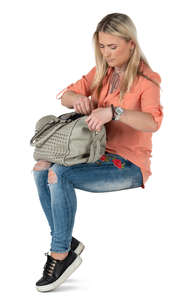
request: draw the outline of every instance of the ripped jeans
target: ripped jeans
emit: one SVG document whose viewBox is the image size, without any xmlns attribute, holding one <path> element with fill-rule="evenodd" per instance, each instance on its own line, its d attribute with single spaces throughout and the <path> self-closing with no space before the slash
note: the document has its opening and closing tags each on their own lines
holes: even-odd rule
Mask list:
<svg viewBox="0 0 185 300">
<path fill-rule="evenodd" d="M 45 214 L 51 230 L 51 246 L 50 251 L 63 253 L 69 251 L 72 238 L 72 234 L 77 206 L 77 200 L 75 190 L 75 188 L 90 192 L 99 193 L 116 191 L 141 187 L 143 183 L 143 178 L 140 168 L 131 162 L 116 154 L 106 152 L 100 159 L 93 163 L 82 163 L 67 167 L 59 164 L 52 163 L 48 169 L 38 170 L 33 170 L 33 174 L 42 208 Z M 53 181 L 47 179 L 50 177 L 47 174 L 52 171 Z"/>
</svg>

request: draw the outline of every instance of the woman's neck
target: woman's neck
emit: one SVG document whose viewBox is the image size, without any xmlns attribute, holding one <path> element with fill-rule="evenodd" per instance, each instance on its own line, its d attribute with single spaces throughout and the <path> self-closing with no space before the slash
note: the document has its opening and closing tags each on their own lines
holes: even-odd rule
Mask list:
<svg viewBox="0 0 185 300">
<path fill-rule="evenodd" d="M 114 67 L 114 71 L 119 74 L 120 74 L 124 73 L 126 68 L 126 64 L 123 64 L 123 65 L 119 67 L 117 66 Z"/>
</svg>

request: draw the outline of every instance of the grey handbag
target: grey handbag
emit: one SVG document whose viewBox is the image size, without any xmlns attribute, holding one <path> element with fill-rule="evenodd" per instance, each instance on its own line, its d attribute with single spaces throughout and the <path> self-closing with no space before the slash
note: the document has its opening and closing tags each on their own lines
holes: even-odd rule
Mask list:
<svg viewBox="0 0 185 300">
<path fill-rule="evenodd" d="M 36 161 L 40 160 L 44 160 L 66 166 L 69 166 L 80 163 L 89 163 L 97 161 L 105 152 L 106 144 L 106 132 L 104 124 L 99 132 L 89 130 L 88 126 L 85 120 L 88 116 L 73 112 L 61 115 L 57 117 L 53 115 L 48 115 L 43 117 L 37 121 L 35 128 L 35 133 L 30 141 L 30 145 L 35 147 L 33 156 Z"/>
</svg>

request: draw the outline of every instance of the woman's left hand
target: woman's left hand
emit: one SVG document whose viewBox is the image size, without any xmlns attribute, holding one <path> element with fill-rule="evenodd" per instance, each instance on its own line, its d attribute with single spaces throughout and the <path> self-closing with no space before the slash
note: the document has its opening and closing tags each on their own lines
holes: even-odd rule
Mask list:
<svg viewBox="0 0 185 300">
<path fill-rule="evenodd" d="M 90 131 L 91 130 L 99 131 L 101 130 L 101 126 L 108 122 L 112 120 L 112 110 L 111 105 L 110 107 L 102 108 L 98 108 L 93 110 L 91 113 L 85 120 L 87 123 Z"/>
</svg>

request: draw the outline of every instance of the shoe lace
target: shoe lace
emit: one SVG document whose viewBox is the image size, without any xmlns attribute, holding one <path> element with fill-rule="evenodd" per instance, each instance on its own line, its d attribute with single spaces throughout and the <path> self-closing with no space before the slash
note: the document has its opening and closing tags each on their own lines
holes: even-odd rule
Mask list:
<svg viewBox="0 0 185 300">
<path fill-rule="evenodd" d="M 47 261 L 44 266 L 44 271 L 43 273 L 47 276 L 51 277 L 53 274 L 55 267 L 55 266 L 57 262 L 53 257 L 52 260 L 47 260 Z M 48 252 L 44 254 L 47 256 L 48 254 Z"/>
</svg>

